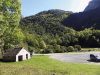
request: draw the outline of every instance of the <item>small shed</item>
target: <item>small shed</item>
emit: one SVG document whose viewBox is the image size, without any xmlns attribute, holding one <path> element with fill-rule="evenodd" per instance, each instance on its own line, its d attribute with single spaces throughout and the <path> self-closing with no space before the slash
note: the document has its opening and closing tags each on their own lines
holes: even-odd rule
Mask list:
<svg viewBox="0 0 100 75">
<path fill-rule="evenodd" d="M 6 51 L 3 55 L 3 61 L 15 61 L 16 62 L 25 60 L 30 59 L 30 52 L 29 52 L 25 49 L 21 47 L 20 48 L 16 48 L 7 50 Z"/>
</svg>

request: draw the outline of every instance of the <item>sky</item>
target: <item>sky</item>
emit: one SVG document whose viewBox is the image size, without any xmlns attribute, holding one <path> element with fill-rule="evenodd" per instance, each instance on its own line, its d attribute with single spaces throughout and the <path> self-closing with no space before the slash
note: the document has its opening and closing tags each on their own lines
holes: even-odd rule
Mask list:
<svg viewBox="0 0 100 75">
<path fill-rule="evenodd" d="M 78 12 L 79 12 L 83 11 L 88 4 L 90 0 L 22 0 L 22 7 L 21 11 L 22 9 L 22 14 L 24 17 L 27 16 L 33 15 L 45 10 L 55 9 L 59 9 L 67 11 Z"/>
</svg>

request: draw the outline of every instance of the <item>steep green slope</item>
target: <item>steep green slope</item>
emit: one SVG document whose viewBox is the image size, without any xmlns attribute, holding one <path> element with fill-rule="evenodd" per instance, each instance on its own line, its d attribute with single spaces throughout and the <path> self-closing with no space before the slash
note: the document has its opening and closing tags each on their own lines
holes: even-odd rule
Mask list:
<svg viewBox="0 0 100 75">
<path fill-rule="evenodd" d="M 66 18 L 71 14 L 72 14 L 72 12 L 68 12 L 61 10 L 47 10 L 49 11 L 44 11 L 32 16 L 26 17 L 21 19 L 20 24 L 21 29 L 22 27 L 23 33 L 24 33 L 26 37 L 25 41 L 27 45 L 29 50 L 35 50 L 35 52 L 43 53 L 58 52 L 63 52 L 76 50 L 78 49 L 74 49 L 74 48 L 77 47 L 73 45 L 80 45 L 83 47 L 99 47 L 100 45 L 100 40 L 99 42 L 100 38 L 100 32 L 99 30 L 95 30 L 91 28 L 80 31 L 75 31 L 74 29 L 66 27 L 66 26 L 62 24 L 62 21 Z M 72 46 L 73 46 L 75 47 L 73 48 Z M 70 47 L 68 47 L 69 45 Z"/>
<path fill-rule="evenodd" d="M 32 16 L 26 17 L 21 20 L 21 26 L 22 28 L 27 30 L 33 33 L 34 32 L 40 35 L 47 33 L 50 33 L 56 35 L 54 34 L 59 34 L 63 32 L 64 32 L 65 28 L 66 30 L 65 26 L 63 26 L 61 22 L 64 20 L 62 19 L 64 19 L 70 15 L 72 13 L 70 12 L 69 12 L 61 10 L 55 9 L 57 10 L 54 10 L 44 11 Z"/>
<path fill-rule="evenodd" d="M 61 10 L 56 9 L 55 11 L 54 9 L 52 10 L 44 11 L 32 16 L 27 17 L 23 18 L 22 19 L 20 23 L 22 25 L 20 25 L 22 29 L 23 31 L 24 29 L 25 34 L 27 37 L 26 36 L 26 41 L 28 45 L 29 49 L 30 49 L 34 50 L 32 49 L 36 48 L 34 49 L 38 51 L 39 49 L 39 52 L 49 53 L 50 52 L 62 52 L 66 51 L 66 47 L 69 45 L 73 45 L 76 41 L 77 43 L 77 39 L 75 35 L 75 30 L 72 29 L 67 27 L 62 24 L 63 19 L 64 19 L 69 16 L 72 12 L 69 12 Z M 68 38 L 68 39 L 66 38 L 67 36 Z M 73 39 L 74 38 L 76 39 Z"/>
</svg>

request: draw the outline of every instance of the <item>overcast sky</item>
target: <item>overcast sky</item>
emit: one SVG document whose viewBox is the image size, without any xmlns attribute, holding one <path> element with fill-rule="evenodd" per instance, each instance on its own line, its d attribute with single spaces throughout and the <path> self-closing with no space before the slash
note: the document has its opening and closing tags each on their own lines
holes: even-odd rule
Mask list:
<svg viewBox="0 0 100 75">
<path fill-rule="evenodd" d="M 22 0 L 22 15 L 25 16 L 33 15 L 41 11 L 52 9 L 59 9 L 67 11 L 80 12 L 84 10 L 84 9 L 88 4 L 90 0 Z"/>
</svg>

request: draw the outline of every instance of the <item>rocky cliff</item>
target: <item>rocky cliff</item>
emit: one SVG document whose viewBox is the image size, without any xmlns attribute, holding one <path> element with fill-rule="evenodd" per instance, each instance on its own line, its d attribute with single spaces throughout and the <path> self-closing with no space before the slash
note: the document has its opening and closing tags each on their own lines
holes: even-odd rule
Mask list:
<svg viewBox="0 0 100 75">
<path fill-rule="evenodd" d="M 72 27 L 78 30 L 80 29 L 81 30 L 82 29 L 89 28 L 93 27 L 92 28 L 100 29 L 100 0 L 94 0 L 90 1 L 90 2 L 83 12 L 75 13 L 71 15 L 63 21 L 64 24 L 69 27 Z"/>
<path fill-rule="evenodd" d="M 88 11 L 93 10 L 99 8 L 100 8 L 100 0 L 92 0 L 88 3 L 90 4 L 86 7 L 84 11 Z"/>
</svg>

